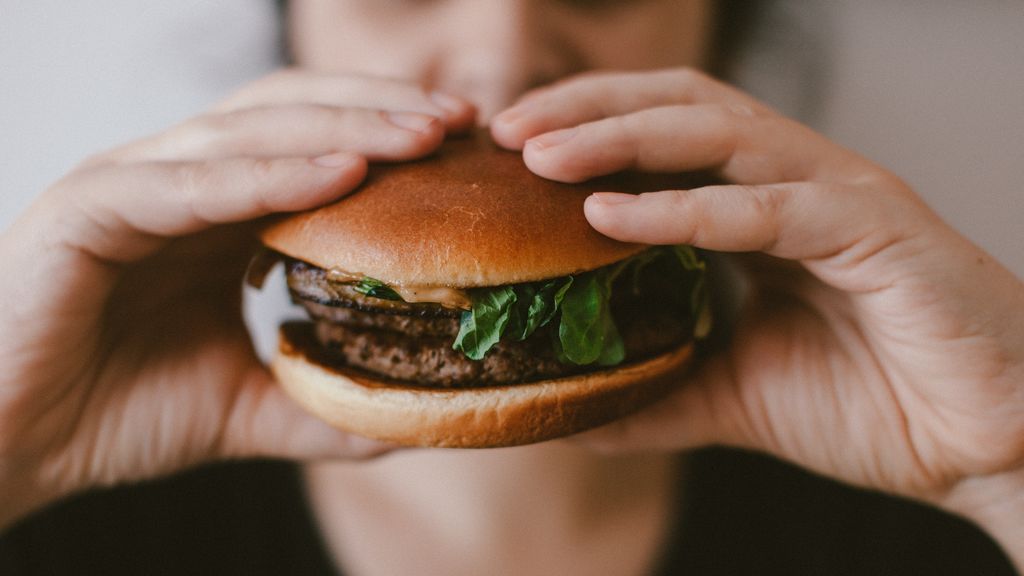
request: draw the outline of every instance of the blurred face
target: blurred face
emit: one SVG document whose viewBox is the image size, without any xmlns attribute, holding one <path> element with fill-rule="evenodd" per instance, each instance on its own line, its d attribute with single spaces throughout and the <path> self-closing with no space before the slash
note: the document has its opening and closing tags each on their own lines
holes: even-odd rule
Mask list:
<svg viewBox="0 0 1024 576">
<path fill-rule="evenodd" d="M 458 94 L 478 104 L 483 121 L 513 102 L 524 91 L 574 73 L 592 69 L 640 69 L 683 65 L 700 66 L 704 59 L 712 15 L 711 0 L 292 0 L 290 11 L 291 46 L 298 65 L 315 70 L 360 73 L 406 79 Z"/>
</svg>

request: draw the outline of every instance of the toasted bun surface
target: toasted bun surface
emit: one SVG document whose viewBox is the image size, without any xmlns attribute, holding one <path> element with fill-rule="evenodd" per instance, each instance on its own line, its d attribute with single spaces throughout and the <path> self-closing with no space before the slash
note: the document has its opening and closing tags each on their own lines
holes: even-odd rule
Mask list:
<svg viewBox="0 0 1024 576">
<path fill-rule="evenodd" d="M 323 268 L 365 275 L 392 285 L 450 286 L 458 288 L 499 285 L 546 279 L 598 268 L 640 252 L 644 246 L 614 241 L 594 231 L 583 217 L 583 202 L 592 191 L 646 191 L 679 186 L 680 177 L 609 177 L 579 185 L 558 184 L 535 175 L 526 168 L 519 153 L 498 149 L 484 131 L 474 136 L 448 140 L 435 155 L 421 161 L 372 167 L 366 183 L 357 192 L 327 207 L 291 216 L 267 228 L 262 235 L 263 243 L 280 252 Z"/>
<path fill-rule="evenodd" d="M 334 426 L 363 436 L 407 445 L 445 447 L 476 448 L 522 445 L 568 435 L 601 425 L 633 412 L 665 395 L 680 379 L 688 364 L 692 353 L 691 343 L 649 360 L 576 376 L 519 385 L 453 390 L 415 388 L 380 380 L 352 370 L 329 366 L 318 357 L 316 340 L 308 323 L 292 323 L 282 326 L 280 351 L 272 364 L 273 372 L 285 391 L 303 407 Z"/>
</svg>

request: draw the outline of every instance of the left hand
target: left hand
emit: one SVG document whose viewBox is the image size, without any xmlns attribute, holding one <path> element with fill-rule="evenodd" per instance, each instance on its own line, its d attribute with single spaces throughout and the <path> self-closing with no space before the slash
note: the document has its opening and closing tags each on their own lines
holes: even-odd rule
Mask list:
<svg viewBox="0 0 1024 576">
<path fill-rule="evenodd" d="M 710 444 L 729 444 L 761 450 L 847 482 L 941 503 L 949 507 L 986 506 L 977 486 L 1019 498 L 1024 483 L 1024 285 L 997 262 L 946 225 L 899 178 L 737 90 L 693 70 L 589 74 L 534 91 L 494 119 L 491 132 L 502 146 L 523 150 L 524 161 L 536 174 L 559 181 L 577 182 L 624 169 L 658 172 L 711 170 L 729 184 L 639 195 L 597 194 L 587 200 L 585 214 L 595 229 L 618 240 L 657 244 L 686 243 L 714 251 L 763 253 L 750 273 L 756 294 L 727 351 L 707 361 L 677 393 L 644 413 L 589 434 L 587 441 L 607 447 L 679 449 Z"/>
</svg>

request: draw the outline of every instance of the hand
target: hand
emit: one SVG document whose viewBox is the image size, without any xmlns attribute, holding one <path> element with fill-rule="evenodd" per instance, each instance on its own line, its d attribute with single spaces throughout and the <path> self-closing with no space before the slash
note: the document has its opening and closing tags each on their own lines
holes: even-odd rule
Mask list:
<svg viewBox="0 0 1024 576">
<path fill-rule="evenodd" d="M 152 477 L 215 458 L 261 456 L 292 458 L 362 457 L 381 452 L 382 446 L 334 430 L 300 410 L 280 392 L 253 352 L 240 313 L 242 275 L 254 248 L 253 220 L 272 213 L 307 209 L 332 201 L 357 187 L 365 175 L 367 161 L 405 160 L 431 153 L 449 132 L 471 127 L 475 113 L 471 105 L 445 95 L 429 95 L 417 86 L 371 78 L 316 76 L 288 71 L 259 81 L 207 114 L 158 135 L 90 159 L 43 194 L 0 239 L 0 258 L 5 270 L 0 287 L 0 527 L 33 508 L 74 490 Z"/>
<path fill-rule="evenodd" d="M 762 253 L 744 256 L 755 291 L 728 350 L 706 362 L 675 395 L 644 413 L 584 436 L 586 442 L 618 449 L 676 449 L 718 443 L 759 449 L 851 483 L 932 501 L 979 518 L 982 509 L 1015 500 L 1018 519 L 1024 509 L 1024 291 L 1021 281 L 946 225 L 898 178 L 736 90 L 690 70 L 587 75 L 534 91 L 494 119 L 491 131 L 499 144 L 522 151 L 525 162 L 538 175 L 571 183 L 627 168 L 658 172 L 711 170 L 729 184 L 639 195 L 595 194 L 585 204 L 586 217 L 597 230 L 619 240 L 656 244 L 685 243 L 716 251 Z"/>
</svg>

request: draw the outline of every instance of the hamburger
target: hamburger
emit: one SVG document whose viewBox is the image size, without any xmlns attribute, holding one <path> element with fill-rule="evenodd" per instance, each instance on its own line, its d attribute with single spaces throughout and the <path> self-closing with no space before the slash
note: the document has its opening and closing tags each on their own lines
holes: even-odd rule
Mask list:
<svg viewBox="0 0 1024 576">
<path fill-rule="evenodd" d="M 686 246 L 647 246 L 614 241 L 591 229 L 581 209 L 588 194 L 602 190 L 637 192 L 694 185 L 694 177 L 621 174 L 578 185 L 555 183 L 530 173 L 517 153 L 501 150 L 482 132 L 469 137 L 448 140 L 434 156 L 416 162 L 374 166 L 360 190 L 331 205 L 280 219 L 262 230 L 263 262 L 283 260 L 290 294 L 309 314 L 309 321 L 284 323 L 272 369 L 282 388 L 304 408 L 335 426 L 368 437 L 409 445 L 455 447 L 492 447 L 526 444 L 572 434 L 614 420 L 653 402 L 679 383 L 693 355 L 694 342 L 708 332 L 710 319 L 703 258 Z"/>
</svg>

